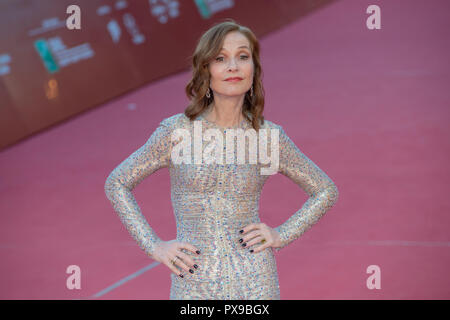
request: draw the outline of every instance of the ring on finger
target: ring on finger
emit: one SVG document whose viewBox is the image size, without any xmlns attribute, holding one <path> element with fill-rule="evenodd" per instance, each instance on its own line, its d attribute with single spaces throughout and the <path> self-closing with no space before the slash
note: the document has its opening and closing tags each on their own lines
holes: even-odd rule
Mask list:
<svg viewBox="0 0 450 320">
<path fill-rule="evenodd" d="M 263 238 L 260 242 L 263 244 L 266 242 L 266 239 Z"/>
<path fill-rule="evenodd" d="M 175 265 L 176 259 L 180 258 L 177 256 L 171 261 L 173 265 Z"/>
</svg>

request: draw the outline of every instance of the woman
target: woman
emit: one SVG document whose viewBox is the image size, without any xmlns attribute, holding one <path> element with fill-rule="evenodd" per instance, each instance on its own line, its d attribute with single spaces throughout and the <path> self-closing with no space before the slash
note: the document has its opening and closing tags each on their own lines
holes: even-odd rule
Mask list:
<svg viewBox="0 0 450 320">
<path fill-rule="evenodd" d="M 333 181 L 298 149 L 281 127 L 263 118 L 264 99 L 258 41 L 251 31 L 230 19 L 212 27 L 201 37 L 193 57 L 193 78 L 185 89 L 191 101 L 186 110 L 163 120 L 145 144 L 126 159 L 110 174 L 105 184 L 105 193 L 127 229 L 143 250 L 155 260 L 165 265 L 172 271 L 170 299 L 280 299 L 280 293 L 276 263 L 272 249 L 278 251 L 299 237 L 325 214 L 338 199 L 338 191 Z M 262 174 L 260 169 L 269 167 L 268 162 L 240 163 L 196 161 L 186 162 L 174 161 L 181 154 L 175 151 L 183 140 L 185 148 L 197 143 L 187 139 L 197 132 L 204 135 L 207 130 L 219 130 L 224 137 L 234 129 L 253 130 L 260 133 L 264 129 L 276 130 L 279 135 L 269 136 L 270 154 L 278 155 L 278 166 L 274 173 L 278 172 L 290 178 L 310 195 L 308 201 L 282 225 L 273 228 L 260 221 L 258 213 L 260 192 L 270 174 Z M 136 185 L 153 172 L 164 167 L 169 168 L 171 180 L 171 197 L 177 225 L 177 238 L 169 241 L 161 240 L 147 222 L 131 192 Z M 206 155 L 207 144 L 202 143 L 199 155 Z M 214 139 L 213 150 L 217 151 L 218 140 Z M 231 147 L 227 143 L 223 150 L 227 153 Z M 173 134 L 181 129 L 185 136 Z"/>
</svg>

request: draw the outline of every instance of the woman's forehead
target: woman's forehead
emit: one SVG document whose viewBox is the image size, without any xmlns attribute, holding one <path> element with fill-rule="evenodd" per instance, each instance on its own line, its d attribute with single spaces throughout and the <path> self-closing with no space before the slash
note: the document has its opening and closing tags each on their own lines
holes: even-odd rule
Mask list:
<svg viewBox="0 0 450 320">
<path fill-rule="evenodd" d="M 250 49 L 250 45 L 249 41 L 246 36 L 239 32 L 231 32 L 226 35 L 224 39 L 222 48 L 229 49 L 236 47 L 246 46 Z"/>
</svg>

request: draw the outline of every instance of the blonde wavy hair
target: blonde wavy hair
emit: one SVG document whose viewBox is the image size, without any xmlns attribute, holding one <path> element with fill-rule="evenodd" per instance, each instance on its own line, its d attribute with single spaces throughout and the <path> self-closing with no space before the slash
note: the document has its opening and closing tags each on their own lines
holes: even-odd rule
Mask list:
<svg viewBox="0 0 450 320">
<path fill-rule="evenodd" d="M 255 35 L 250 29 L 235 22 L 233 19 L 227 18 L 225 21 L 214 25 L 202 35 L 193 54 L 190 58 L 192 61 L 192 78 L 187 85 L 185 90 L 190 102 L 183 113 L 192 121 L 207 108 L 214 98 L 212 91 L 209 99 L 206 96 L 210 82 L 210 74 L 208 68 L 209 62 L 219 54 L 223 44 L 225 36 L 230 32 L 237 31 L 243 34 L 249 40 L 254 66 L 253 91 L 253 96 L 250 96 L 250 89 L 245 95 L 242 110 L 243 116 L 251 123 L 253 128 L 258 132 L 260 125 L 264 124 L 263 109 L 264 111 L 264 90 L 262 82 L 262 70 L 260 60 L 260 45 Z"/>
</svg>

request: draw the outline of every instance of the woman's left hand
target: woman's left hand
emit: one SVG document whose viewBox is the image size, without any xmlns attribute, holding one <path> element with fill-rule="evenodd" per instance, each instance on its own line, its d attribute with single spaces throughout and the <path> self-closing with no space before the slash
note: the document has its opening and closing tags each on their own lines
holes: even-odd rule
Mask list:
<svg viewBox="0 0 450 320">
<path fill-rule="evenodd" d="M 279 233 L 274 229 L 268 226 L 264 223 L 253 223 L 246 226 L 242 229 L 240 233 L 241 237 L 238 240 L 242 246 L 245 244 L 245 248 L 251 247 L 252 245 L 259 244 L 258 246 L 251 248 L 255 254 L 269 247 L 277 248 L 281 247 L 281 241 Z M 261 243 L 264 238 L 266 242 Z"/>
</svg>

